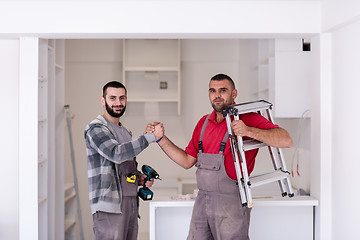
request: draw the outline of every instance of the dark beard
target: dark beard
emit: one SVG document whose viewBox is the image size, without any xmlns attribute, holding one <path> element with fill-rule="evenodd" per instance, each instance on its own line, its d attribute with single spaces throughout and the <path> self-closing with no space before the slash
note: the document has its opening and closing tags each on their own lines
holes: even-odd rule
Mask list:
<svg viewBox="0 0 360 240">
<path fill-rule="evenodd" d="M 107 103 L 105 99 L 106 112 L 107 111 L 109 115 L 116 118 L 120 118 L 124 113 L 126 109 L 126 106 L 122 109 L 120 113 L 117 113 L 113 111 L 112 107 L 110 107 Z M 123 107 L 122 104 L 121 107 Z"/>
<path fill-rule="evenodd" d="M 220 105 L 222 106 L 217 106 L 214 104 L 212 104 L 213 109 L 217 112 L 221 112 L 227 108 L 228 107 L 224 105 L 226 104 Z"/>
<path fill-rule="evenodd" d="M 218 112 L 222 113 L 222 111 L 229 107 L 231 104 L 226 105 L 224 102 L 223 105 L 222 103 L 219 107 L 219 105 L 211 104 L 213 108 L 216 112 Z"/>
</svg>

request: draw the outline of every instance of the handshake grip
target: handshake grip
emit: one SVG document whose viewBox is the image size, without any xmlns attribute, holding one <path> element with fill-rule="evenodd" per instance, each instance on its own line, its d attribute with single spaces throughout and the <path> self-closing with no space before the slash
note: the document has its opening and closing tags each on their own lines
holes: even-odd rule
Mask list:
<svg viewBox="0 0 360 240">
<path fill-rule="evenodd" d="M 153 196 L 153 192 L 145 185 L 148 180 L 149 182 L 151 178 L 157 179 L 161 180 L 158 173 L 151 167 L 148 165 L 143 165 L 142 167 L 142 171 L 146 176 L 145 180 L 144 178 L 144 183 L 143 187 L 139 189 L 138 196 L 145 201 L 150 200 L 152 200 Z"/>
</svg>

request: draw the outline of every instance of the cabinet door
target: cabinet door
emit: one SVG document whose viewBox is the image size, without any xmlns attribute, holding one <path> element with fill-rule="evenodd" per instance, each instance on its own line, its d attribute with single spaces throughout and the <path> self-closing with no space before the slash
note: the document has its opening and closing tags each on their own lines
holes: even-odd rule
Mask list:
<svg viewBox="0 0 360 240">
<path fill-rule="evenodd" d="M 274 104 L 274 113 L 275 117 L 302 117 L 304 112 L 310 109 L 310 99 L 311 91 L 310 93 L 311 61 L 311 52 L 301 52 L 277 52 L 275 55 L 275 61 L 274 82 L 270 89 L 269 95 L 273 97 L 270 101 Z"/>
<path fill-rule="evenodd" d="M 313 239 L 313 206 L 257 206 L 252 209 L 249 233 L 250 240 L 289 240 L 287 239 L 296 240 L 302 240 Z"/>
</svg>

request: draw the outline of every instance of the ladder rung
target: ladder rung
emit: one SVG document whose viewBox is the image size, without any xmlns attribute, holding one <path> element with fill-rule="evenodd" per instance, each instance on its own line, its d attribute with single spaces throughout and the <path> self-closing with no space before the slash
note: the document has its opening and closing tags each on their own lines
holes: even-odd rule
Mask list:
<svg viewBox="0 0 360 240">
<path fill-rule="evenodd" d="M 287 178 L 289 175 L 288 173 L 284 172 L 281 170 L 276 170 L 276 171 L 269 173 L 263 174 L 258 176 L 250 177 L 251 188 L 252 187 L 254 187 L 266 184 L 280 180 Z"/>
<path fill-rule="evenodd" d="M 244 140 L 243 143 L 243 150 L 246 151 L 247 151 L 263 147 L 268 146 L 268 145 L 262 142 L 252 139 L 250 140 Z"/>
<path fill-rule="evenodd" d="M 272 105 L 272 104 L 264 100 L 258 100 L 260 101 L 256 101 L 244 103 L 232 105 L 231 107 L 235 108 L 238 110 L 238 114 L 242 114 L 250 112 L 254 112 L 269 109 L 271 109 Z"/>
</svg>

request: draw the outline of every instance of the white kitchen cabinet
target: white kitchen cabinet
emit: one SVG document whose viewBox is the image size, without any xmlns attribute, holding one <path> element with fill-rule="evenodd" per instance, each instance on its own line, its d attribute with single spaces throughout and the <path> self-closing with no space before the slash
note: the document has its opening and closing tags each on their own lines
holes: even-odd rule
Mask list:
<svg viewBox="0 0 360 240">
<path fill-rule="evenodd" d="M 303 45 L 302 39 L 276 39 L 274 40 L 258 40 L 256 48 L 258 52 L 255 58 L 253 70 L 254 74 L 253 85 L 255 85 L 253 94 L 255 99 L 264 99 L 274 104 L 274 109 L 273 113 L 275 117 L 288 118 L 293 118 L 302 117 L 303 113 L 310 109 L 310 91 L 311 51 L 303 51 L 302 45 Z"/>
<path fill-rule="evenodd" d="M 169 114 L 180 114 L 180 40 L 166 39 L 129 39 L 123 40 L 123 82 L 128 90 L 128 104 L 137 104 L 137 109 L 140 109 L 138 113 L 146 114 L 146 110 L 150 105 L 159 111 L 159 113 Z M 129 108 L 128 114 L 133 114 L 129 106 Z"/>
<path fill-rule="evenodd" d="M 286 240 L 290 239 L 295 240 L 313 239 L 314 229 L 314 206 L 318 206 L 318 201 L 312 197 L 308 196 L 296 196 L 292 198 L 284 197 L 260 197 L 254 199 L 254 206 L 251 213 L 251 219 L 249 233 L 250 240 Z M 172 240 L 185 240 L 188 234 L 191 217 L 194 204 L 194 200 L 188 201 L 165 201 L 156 201 L 150 202 L 150 240 L 168 240 L 170 235 Z"/>
<path fill-rule="evenodd" d="M 274 82 L 269 90 L 270 101 L 274 104 L 274 113 L 276 117 L 302 117 L 305 111 L 309 110 L 311 102 L 310 99 L 310 62 L 311 52 L 295 52 L 292 51 L 288 52 L 277 52 L 275 55 L 275 59 Z"/>
</svg>

